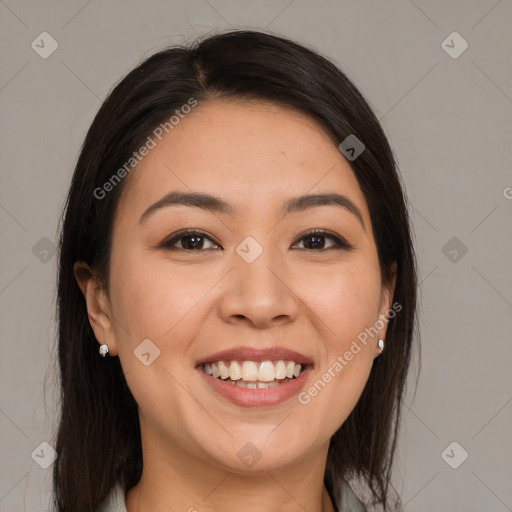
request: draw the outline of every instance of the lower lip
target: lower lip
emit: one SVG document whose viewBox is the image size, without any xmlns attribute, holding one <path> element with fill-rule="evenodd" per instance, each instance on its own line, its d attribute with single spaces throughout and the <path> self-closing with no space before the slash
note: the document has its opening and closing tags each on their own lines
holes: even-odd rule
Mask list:
<svg viewBox="0 0 512 512">
<path fill-rule="evenodd" d="M 211 388 L 225 398 L 237 405 L 244 407 L 260 407 L 276 405 L 282 403 L 298 393 L 305 384 L 307 378 L 313 367 L 308 365 L 300 376 L 286 383 L 269 388 L 259 389 L 246 389 L 214 377 L 205 373 L 201 367 L 196 367 L 201 376 Z"/>
</svg>

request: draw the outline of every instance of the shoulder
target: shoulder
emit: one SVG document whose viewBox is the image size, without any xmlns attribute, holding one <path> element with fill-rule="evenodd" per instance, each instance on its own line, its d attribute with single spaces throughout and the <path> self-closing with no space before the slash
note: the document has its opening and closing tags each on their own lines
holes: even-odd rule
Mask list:
<svg viewBox="0 0 512 512">
<path fill-rule="evenodd" d="M 357 497 L 347 482 L 343 479 L 341 487 L 341 496 L 340 501 L 338 504 L 338 508 L 339 512 L 367 512 L 367 509 L 361 501 Z"/>
<path fill-rule="evenodd" d="M 97 512 L 127 512 L 125 500 L 125 490 L 123 486 L 118 482 L 112 489 L 110 493 L 106 499 L 99 508 Z"/>
</svg>

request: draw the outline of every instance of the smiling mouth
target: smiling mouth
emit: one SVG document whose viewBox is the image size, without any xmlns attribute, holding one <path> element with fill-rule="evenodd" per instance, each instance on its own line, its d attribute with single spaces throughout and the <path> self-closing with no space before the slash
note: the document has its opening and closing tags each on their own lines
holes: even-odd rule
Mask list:
<svg viewBox="0 0 512 512">
<path fill-rule="evenodd" d="M 230 384 L 247 389 L 265 389 L 282 385 L 292 381 L 299 377 L 310 365 L 305 365 L 289 360 L 278 360 L 274 361 L 268 360 L 259 362 L 247 360 L 243 361 L 236 360 L 228 361 L 221 360 L 198 365 L 206 374 Z"/>
</svg>

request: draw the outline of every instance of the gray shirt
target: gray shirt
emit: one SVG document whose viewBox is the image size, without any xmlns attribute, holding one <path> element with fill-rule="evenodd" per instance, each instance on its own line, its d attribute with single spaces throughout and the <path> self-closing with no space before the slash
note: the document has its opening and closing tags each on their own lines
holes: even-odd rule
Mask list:
<svg viewBox="0 0 512 512">
<path fill-rule="evenodd" d="M 125 502 L 125 492 L 122 486 L 118 483 L 112 490 L 110 494 L 97 512 L 127 512 Z M 353 492 L 348 484 L 344 481 L 342 488 L 341 500 L 337 505 L 339 512 L 366 512 L 366 509 Z"/>
</svg>

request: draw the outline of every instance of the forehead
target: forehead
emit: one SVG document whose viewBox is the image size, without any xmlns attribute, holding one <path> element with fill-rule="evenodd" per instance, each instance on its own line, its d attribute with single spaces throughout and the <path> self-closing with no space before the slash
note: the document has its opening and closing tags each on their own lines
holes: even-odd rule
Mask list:
<svg viewBox="0 0 512 512">
<path fill-rule="evenodd" d="M 129 202 L 131 211 L 142 212 L 149 203 L 156 201 L 171 190 L 194 191 L 209 191 L 238 206 L 237 211 L 245 206 L 268 204 L 274 201 L 282 202 L 288 197 L 310 193 L 330 191 L 348 195 L 367 217 L 365 200 L 350 166 L 339 151 L 332 135 L 323 125 L 307 114 L 292 108 L 261 100 L 237 100 L 215 100 L 199 104 L 165 135 L 131 172 L 119 208 Z"/>
</svg>

